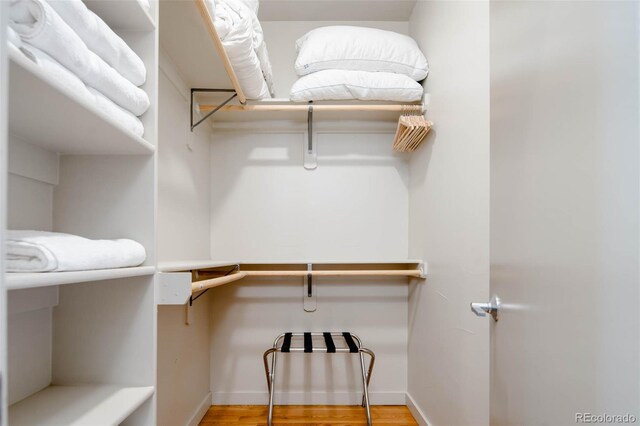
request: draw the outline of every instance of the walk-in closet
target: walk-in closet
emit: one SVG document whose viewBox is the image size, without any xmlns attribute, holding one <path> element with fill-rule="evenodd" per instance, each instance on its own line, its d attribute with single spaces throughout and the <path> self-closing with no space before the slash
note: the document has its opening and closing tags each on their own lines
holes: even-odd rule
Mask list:
<svg viewBox="0 0 640 426">
<path fill-rule="evenodd" d="M 560 425 L 592 422 L 594 415 L 611 424 L 640 422 L 640 99 L 640 2 L 351 0 L 0 0 L 0 268 L 0 426 L 214 425 Z"/>
</svg>

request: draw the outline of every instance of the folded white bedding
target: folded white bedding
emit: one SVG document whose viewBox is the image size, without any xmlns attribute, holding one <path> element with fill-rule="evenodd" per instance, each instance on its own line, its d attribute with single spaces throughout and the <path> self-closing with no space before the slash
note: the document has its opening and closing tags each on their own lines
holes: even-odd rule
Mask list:
<svg viewBox="0 0 640 426">
<path fill-rule="evenodd" d="M 209 0 L 208 10 L 215 10 L 214 25 L 245 94 L 249 99 L 259 99 L 271 97 L 273 93 L 271 67 L 266 49 L 262 29 L 255 13 L 240 0 L 216 0 L 215 5 Z"/>
<path fill-rule="evenodd" d="M 19 51 L 40 66 L 56 85 L 70 96 L 74 97 L 80 101 L 94 106 L 132 133 L 140 137 L 144 135 L 144 127 L 140 119 L 117 105 L 107 98 L 101 93 L 92 88 L 88 88 L 80 79 L 48 55 L 40 50 L 23 42 Z"/>
<path fill-rule="evenodd" d="M 136 86 L 144 84 L 146 77 L 146 69 L 143 62 L 127 44 L 99 17 L 85 6 L 82 0 L 49 0 L 49 4 L 58 14 L 78 35 L 90 50 L 94 52 L 108 64 Z"/>
<path fill-rule="evenodd" d="M 137 242 L 129 239 L 105 240 L 92 240 L 77 236 L 68 234 L 41 231 L 21 230 L 8 230 L 7 235 L 7 272 L 40 272 L 90 270 L 136 266 L 142 264 L 147 256 L 144 247 Z"/>
<path fill-rule="evenodd" d="M 19 34 L 23 41 L 30 44 L 48 54 L 74 74 L 78 76 L 86 85 L 92 87 L 106 96 L 120 106 L 138 116 L 143 114 L 148 108 L 150 104 L 147 94 L 124 77 L 88 48 L 80 38 L 44 0 L 12 0 L 9 11 L 11 27 Z"/>
<path fill-rule="evenodd" d="M 127 130 L 137 136 L 142 137 L 144 134 L 144 126 L 139 118 L 134 115 L 130 112 L 118 106 L 100 92 L 88 86 L 87 90 L 91 93 L 93 97 L 92 99 L 96 107 L 114 120 Z"/>
<path fill-rule="evenodd" d="M 299 78 L 291 88 L 290 99 L 295 102 L 329 100 L 370 100 L 408 102 L 417 101 L 421 99 L 423 92 L 423 87 L 407 75 L 383 72 L 374 72 L 343 70 L 323 70 Z"/>
</svg>

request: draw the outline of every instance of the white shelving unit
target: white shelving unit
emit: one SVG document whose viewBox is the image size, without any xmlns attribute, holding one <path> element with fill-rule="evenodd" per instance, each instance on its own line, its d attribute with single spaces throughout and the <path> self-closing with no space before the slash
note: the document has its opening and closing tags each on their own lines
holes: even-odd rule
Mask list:
<svg viewBox="0 0 640 426">
<path fill-rule="evenodd" d="M 33 144 L 61 154 L 152 154 L 155 149 L 154 145 L 124 129 L 120 124 L 93 106 L 88 104 L 66 89 L 58 82 L 52 79 L 36 64 L 19 52 L 12 50 L 10 54 L 9 123 L 11 133 Z"/>
<path fill-rule="evenodd" d="M 143 266 L 139 267 L 110 269 L 83 271 L 58 272 L 44 273 L 8 273 L 5 277 L 6 289 L 11 290 L 51 286 L 105 280 L 141 276 L 154 274 L 155 270 L 155 266 Z"/>
<path fill-rule="evenodd" d="M 50 386 L 11 406 L 9 410 L 12 425 L 19 426 L 30 426 L 37 425 L 41 426 L 74 425 L 117 426 L 153 395 L 154 387 L 128 387 L 79 385 L 81 386 Z"/>
<path fill-rule="evenodd" d="M 8 368 L 7 355 L 7 294 L 2 274 L 0 274 L 0 397 L 0 426 L 7 426 L 7 420 L 7 372 Z M 0 129 L 7 129 L 8 115 L 8 64 L 6 35 L 4 31 L 0 31 Z M 7 161 L 7 132 L 3 130 L 0 135 L 0 205 L 6 205 L 7 189 L 7 176 L 5 172 Z M 7 19 L 8 2 L 0 2 L 0 28 L 4 28 L 7 24 Z M 0 242 L 4 242 L 4 229 L 6 225 L 7 217 L 7 210 L 0 208 Z M 5 253 L 4 244 L 0 244 L 0 269 L 4 270 Z"/>
<path fill-rule="evenodd" d="M 142 31 L 153 31 L 156 27 L 155 20 L 150 13 L 145 8 L 140 1 L 136 0 L 122 1 L 117 4 L 118 7 L 114 7 L 112 0 L 85 0 L 84 3 L 93 11 L 98 14 L 112 29 Z"/>
<path fill-rule="evenodd" d="M 0 157 L 7 152 L 11 162 L 0 162 L 0 194 L 7 193 L 7 209 L 0 212 L 0 218 L 7 217 L 0 229 L 36 229 L 69 233 L 97 239 L 132 238 L 145 247 L 148 259 L 139 267 L 84 271 L 41 273 L 1 273 L 0 304 L 6 291 L 8 303 L 6 314 L 1 308 L 0 344 L 0 368 L 3 384 L 0 425 L 81 425 L 156 424 L 156 277 L 155 228 L 158 89 L 158 0 L 151 0 L 150 12 L 137 0 L 108 1 L 88 0 L 87 5 L 107 23 L 140 57 L 147 67 L 147 81 L 141 88 L 147 92 L 152 107 L 140 118 L 145 127 L 144 138 L 134 135 L 115 120 L 81 98 L 43 72 L 39 66 L 15 49 L 7 51 L 4 30 L 1 37 L 0 59 L 8 64 L 8 72 L 0 72 L 0 83 L 7 82 L 7 92 L 1 98 L 8 101 L 8 108 L 0 108 L 0 122 L 8 122 L 8 133 L 0 136 Z M 6 11 L 7 3 L 2 1 L 0 9 Z"/>
</svg>

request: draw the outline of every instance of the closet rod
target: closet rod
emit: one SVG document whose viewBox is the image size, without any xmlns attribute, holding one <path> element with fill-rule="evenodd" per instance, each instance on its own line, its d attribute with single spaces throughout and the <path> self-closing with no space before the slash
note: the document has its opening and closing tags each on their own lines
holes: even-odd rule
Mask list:
<svg viewBox="0 0 640 426">
<path fill-rule="evenodd" d="M 423 105 L 409 104 L 410 105 L 392 104 L 366 105 L 323 105 L 313 104 L 313 108 L 314 112 L 319 111 L 369 111 L 408 112 L 423 112 Z M 306 104 L 301 104 L 297 105 L 225 105 L 219 108 L 219 111 L 300 111 L 308 112 L 310 106 Z M 205 105 L 199 106 L 201 112 L 205 112 L 213 110 L 219 107 L 219 105 Z"/>
<path fill-rule="evenodd" d="M 205 3 L 205 0 L 194 0 L 202 17 L 209 35 L 213 42 L 230 80 L 233 87 L 241 104 L 245 104 L 247 100 L 241 87 L 239 81 L 219 36 L 215 28 L 212 16 Z"/>
<path fill-rule="evenodd" d="M 269 277 L 305 277 L 309 276 L 336 277 L 374 277 L 378 276 L 389 277 L 406 277 L 423 278 L 423 273 L 419 270 L 314 270 L 310 271 L 304 270 L 282 270 L 280 271 L 241 271 L 225 276 L 215 278 L 192 282 L 192 292 L 197 292 L 216 287 L 240 280 L 246 277 L 266 278 Z"/>
<path fill-rule="evenodd" d="M 245 272 L 238 272 L 226 276 L 198 281 L 192 282 L 191 289 L 192 287 L 192 292 L 196 292 L 201 291 L 219 286 L 236 281 L 246 277 L 248 274 Z"/>
<path fill-rule="evenodd" d="M 311 270 L 313 271 L 302 270 L 284 271 L 243 271 L 249 277 L 305 277 L 309 275 L 316 276 L 332 277 L 355 276 L 361 276 L 365 277 L 376 276 L 383 276 L 414 277 L 418 278 L 422 277 L 422 272 L 419 270 Z"/>
</svg>

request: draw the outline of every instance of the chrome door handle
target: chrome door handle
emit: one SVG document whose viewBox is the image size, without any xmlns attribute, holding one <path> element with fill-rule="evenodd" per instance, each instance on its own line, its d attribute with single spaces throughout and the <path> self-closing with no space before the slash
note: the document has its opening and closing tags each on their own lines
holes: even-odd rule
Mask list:
<svg viewBox="0 0 640 426">
<path fill-rule="evenodd" d="M 498 316 L 501 305 L 500 297 L 493 295 L 489 303 L 482 303 L 474 302 L 470 304 L 472 312 L 478 316 L 483 317 L 487 315 L 487 314 L 491 315 L 495 322 L 498 320 Z"/>
</svg>

